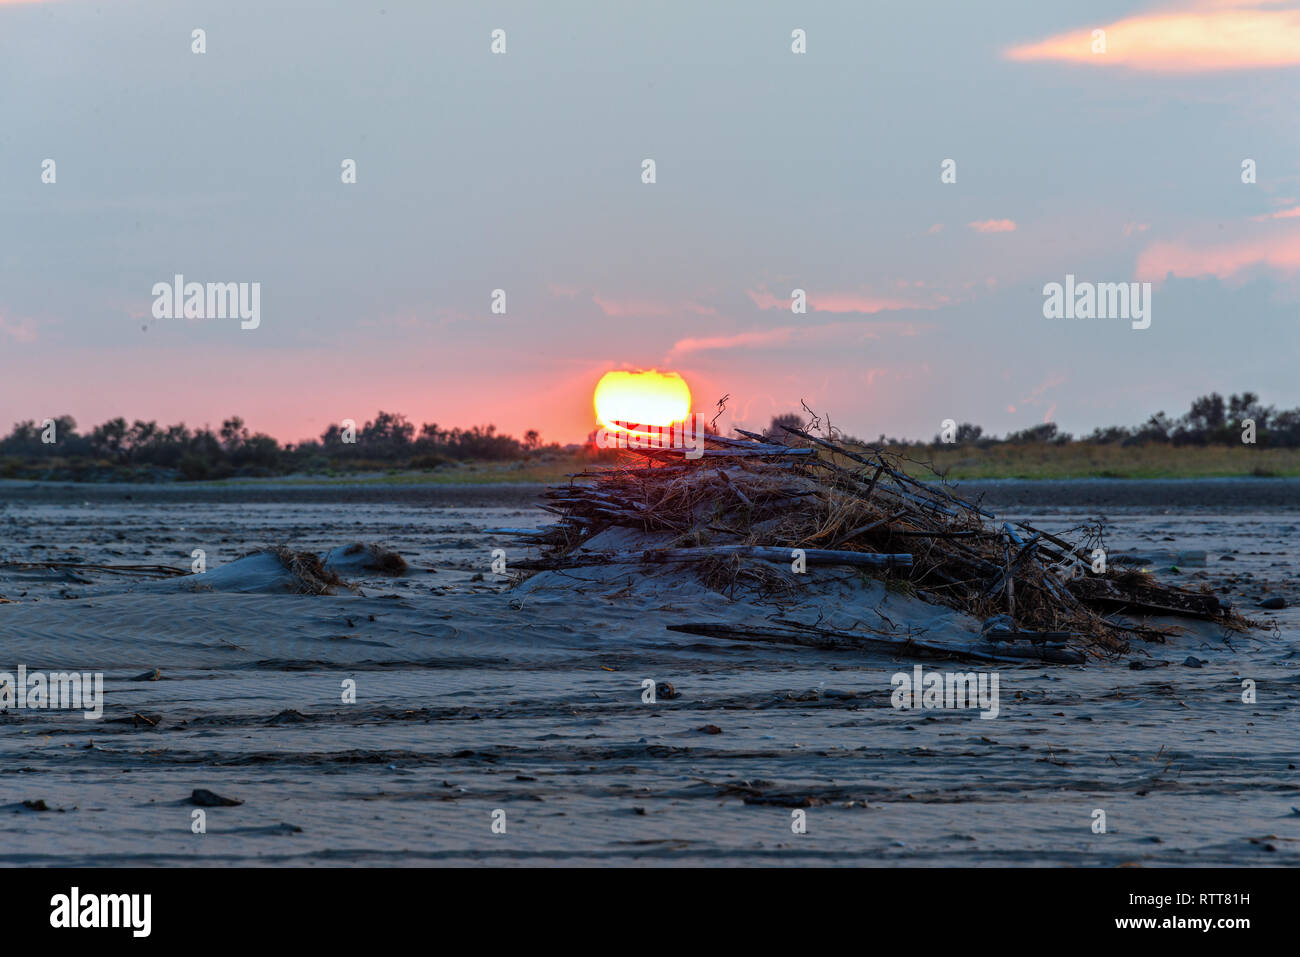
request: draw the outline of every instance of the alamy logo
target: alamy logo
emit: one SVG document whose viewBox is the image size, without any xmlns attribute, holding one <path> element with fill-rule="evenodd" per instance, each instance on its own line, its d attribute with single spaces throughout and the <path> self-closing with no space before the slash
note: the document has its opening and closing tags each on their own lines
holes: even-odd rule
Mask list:
<svg viewBox="0 0 1300 957">
<path fill-rule="evenodd" d="M 16 674 L 0 671 L 0 710 L 12 708 L 22 710 L 82 710 L 85 720 L 98 720 L 103 714 L 103 673 L 52 672 L 48 673 L 36 672 L 28 673 L 25 665 L 18 665 Z"/>
<path fill-rule="evenodd" d="M 50 926 L 56 928 L 131 928 L 135 938 L 148 937 L 151 932 L 151 894 L 81 894 L 78 887 L 73 886 L 69 894 L 58 894 L 51 898 Z"/>
<path fill-rule="evenodd" d="M 1152 283 L 1076 283 L 1074 274 L 1067 274 L 1065 283 L 1048 283 L 1043 288 L 1044 301 L 1043 314 L 1045 318 L 1087 319 L 1094 318 L 1131 320 L 1132 329 L 1146 329 L 1151 325 Z"/>
<path fill-rule="evenodd" d="M 260 324 L 260 282 L 201 283 L 184 281 L 183 275 L 175 274 L 172 283 L 158 282 L 152 288 L 152 294 L 155 298 L 152 309 L 154 319 L 216 319 L 239 318 L 241 329 L 256 329 Z"/>
<path fill-rule="evenodd" d="M 980 719 L 995 719 L 999 713 L 999 677 L 997 673 L 948 673 L 932 671 L 927 674 L 920 665 L 916 665 L 911 675 L 905 672 L 895 673 L 890 680 L 894 690 L 891 696 L 891 705 L 897 709 L 957 709 L 980 708 Z"/>
</svg>

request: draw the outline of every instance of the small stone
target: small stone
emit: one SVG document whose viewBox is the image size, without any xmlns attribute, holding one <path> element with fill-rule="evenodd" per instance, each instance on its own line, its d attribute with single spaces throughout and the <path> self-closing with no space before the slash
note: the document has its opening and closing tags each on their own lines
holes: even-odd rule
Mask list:
<svg viewBox="0 0 1300 957">
<path fill-rule="evenodd" d="M 1272 610 L 1282 609 L 1288 606 L 1283 596 L 1274 594 L 1266 597 L 1260 601 L 1259 606 L 1261 608 Z"/>
<path fill-rule="evenodd" d="M 274 725 L 304 723 L 310 720 L 304 714 L 292 709 L 286 709 L 270 719 L 269 723 Z"/>
<path fill-rule="evenodd" d="M 192 804 L 201 807 L 237 806 L 243 804 L 243 800 L 222 797 L 209 790 L 200 788 L 193 790 L 189 800 Z"/>
<path fill-rule="evenodd" d="M 722 734 L 722 729 L 716 725 L 712 724 L 707 724 L 697 729 L 703 733 L 713 735 Z"/>
<path fill-rule="evenodd" d="M 1205 662 L 1204 660 L 1196 658 L 1195 656 L 1189 656 L 1183 661 L 1184 666 L 1194 668 L 1201 668 Z"/>
</svg>

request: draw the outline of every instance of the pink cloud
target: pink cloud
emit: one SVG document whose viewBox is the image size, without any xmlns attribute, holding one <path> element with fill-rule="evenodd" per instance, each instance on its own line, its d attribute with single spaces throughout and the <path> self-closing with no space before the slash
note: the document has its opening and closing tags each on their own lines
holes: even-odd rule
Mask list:
<svg viewBox="0 0 1300 957">
<path fill-rule="evenodd" d="M 904 300 L 880 297 L 863 296 L 851 293 L 839 294 L 809 295 L 809 306 L 815 311 L 833 313 L 864 313 L 869 314 L 887 310 L 917 308 L 916 304 Z"/>
<path fill-rule="evenodd" d="M 1225 279 L 1235 276 L 1252 267 L 1262 267 L 1286 273 L 1300 271 L 1300 229 L 1290 232 L 1217 243 L 1157 242 L 1145 249 L 1139 257 L 1136 269 L 1137 278 L 1150 281 L 1161 281 L 1170 273 L 1184 278 L 1210 276 Z"/>
<path fill-rule="evenodd" d="M 1048 398 L 1048 393 L 1067 383 L 1068 377 L 1058 374 L 1051 374 L 1045 379 L 1032 387 L 1028 393 L 1020 396 L 1017 401 L 1008 405 L 1006 410 L 1010 414 L 1016 414 L 1018 407 L 1029 409 L 1040 406 L 1046 405 L 1046 409 L 1043 419 L 1044 423 L 1051 422 L 1058 404 Z"/>
<path fill-rule="evenodd" d="M 935 308 L 938 303 L 925 303 L 896 298 L 853 292 L 833 292 L 816 294 L 809 292 L 806 300 L 811 312 L 872 314 L 886 310 Z M 747 290 L 747 294 L 758 308 L 765 310 L 778 309 L 790 311 L 792 300 L 788 297 L 778 297 L 763 289 L 759 290 Z"/>
<path fill-rule="evenodd" d="M 668 362 L 690 353 L 741 348 L 760 348 L 785 345 L 796 342 L 809 344 L 828 341 L 850 341 L 875 340 L 888 336 L 913 337 L 931 329 L 934 325 L 902 321 L 873 321 L 865 323 L 859 320 L 831 322 L 819 325 L 803 326 L 783 326 L 770 329 L 746 331 L 730 335 L 684 338 L 674 343 L 664 362 Z"/>
<path fill-rule="evenodd" d="M 671 348 L 669 357 L 677 357 L 694 352 L 725 349 L 759 347 L 785 343 L 791 340 L 798 330 L 793 327 L 783 327 L 774 329 L 744 332 L 727 336 L 699 337 L 691 337 L 678 340 Z"/>
<path fill-rule="evenodd" d="M 1300 205 L 1292 208 L 1275 211 L 1275 212 L 1254 217 L 1256 221 L 1274 220 L 1294 218 L 1300 217 Z"/>
<path fill-rule="evenodd" d="M 1269 0 L 1216 0 L 1163 11 L 1095 25 L 1105 31 L 1105 52 L 1093 52 L 1093 27 L 1058 34 L 1037 42 L 1011 47 L 1003 55 L 1015 61 L 1056 61 L 1120 67 L 1153 72 L 1180 73 L 1243 69 L 1262 69 L 1300 65 L 1300 11 L 1261 9 L 1270 5 Z"/>
<path fill-rule="evenodd" d="M 10 320 L 0 315 L 0 332 L 16 341 L 25 343 L 35 341 L 37 337 L 34 323 L 29 319 L 22 319 Z"/>
<path fill-rule="evenodd" d="M 993 233 L 1012 232 L 1016 230 L 1017 225 L 1013 220 L 1007 219 L 990 219 L 988 220 L 972 222 L 967 224 L 969 228 L 981 233 Z"/>
</svg>

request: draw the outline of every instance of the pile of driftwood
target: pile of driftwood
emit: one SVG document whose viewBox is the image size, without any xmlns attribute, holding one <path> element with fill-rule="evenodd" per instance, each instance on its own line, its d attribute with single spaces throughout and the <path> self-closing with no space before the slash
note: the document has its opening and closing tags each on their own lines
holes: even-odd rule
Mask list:
<svg viewBox="0 0 1300 957">
<path fill-rule="evenodd" d="M 940 482 L 924 482 L 908 474 L 904 460 L 882 449 L 856 447 L 800 429 L 786 428 L 791 438 L 784 442 L 736 429 L 743 439 L 709 435 L 703 456 L 691 459 L 680 449 L 633 450 L 621 466 L 572 477 L 592 481 L 548 489 L 546 508 L 560 516 L 558 523 L 528 534 L 543 549 L 538 560 L 514 563 L 515 568 L 552 569 L 597 564 L 691 562 L 711 586 L 726 589 L 740 583 L 776 594 L 797 594 L 799 565 L 848 566 L 889 581 L 891 587 L 968 613 L 985 622 L 986 651 L 965 656 L 997 661 L 1027 657 L 1066 661 L 1126 651 L 1131 637 L 1160 641 L 1176 629 L 1148 622 L 1149 617 L 1181 617 L 1213 621 L 1238 631 L 1248 624 L 1209 592 L 1168 587 L 1139 570 L 1102 564 L 1101 528 L 1084 526 L 1075 542 L 1024 523 L 1005 523 Z M 785 628 L 751 627 L 740 637 L 833 647 L 862 642 L 862 635 L 785 623 Z M 662 548 L 609 551 L 586 545 L 599 533 L 615 526 L 662 534 Z M 717 626 L 681 625 L 677 629 L 705 634 Z M 925 643 L 906 641 L 921 652 Z"/>
</svg>

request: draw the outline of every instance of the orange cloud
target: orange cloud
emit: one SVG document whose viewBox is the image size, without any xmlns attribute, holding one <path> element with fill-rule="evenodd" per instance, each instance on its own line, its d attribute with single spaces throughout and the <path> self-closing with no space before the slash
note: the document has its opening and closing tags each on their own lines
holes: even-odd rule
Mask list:
<svg viewBox="0 0 1300 957">
<path fill-rule="evenodd" d="M 1156 242 L 1141 253 L 1136 270 L 1137 278 L 1150 281 L 1161 281 L 1170 273 L 1183 278 L 1211 276 L 1222 279 L 1231 278 L 1253 267 L 1263 267 L 1287 273 L 1300 271 L 1300 229 L 1288 233 L 1222 243 L 1204 244 L 1173 242 Z"/>
<path fill-rule="evenodd" d="M 1007 219 L 1001 219 L 999 220 L 991 219 L 988 220 L 972 222 L 967 224 L 969 228 L 981 233 L 991 233 L 1012 232 L 1016 230 L 1017 225 L 1013 220 Z"/>
<path fill-rule="evenodd" d="M 1300 9 L 1266 9 L 1270 0 L 1219 0 L 1215 2 L 1132 17 L 1099 27 L 1105 31 L 1105 52 L 1093 52 L 1093 28 L 1054 35 L 1038 42 L 1013 47 L 1004 52 L 1008 59 L 1019 61 L 1062 61 L 1156 72 L 1182 73 L 1242 69 L 1264 69 L 1300 65 Z"/>
</svg>

